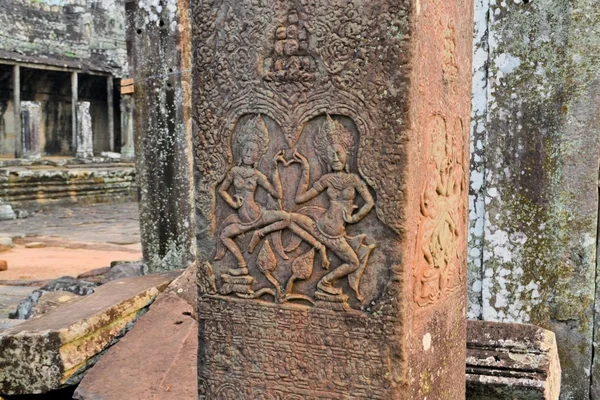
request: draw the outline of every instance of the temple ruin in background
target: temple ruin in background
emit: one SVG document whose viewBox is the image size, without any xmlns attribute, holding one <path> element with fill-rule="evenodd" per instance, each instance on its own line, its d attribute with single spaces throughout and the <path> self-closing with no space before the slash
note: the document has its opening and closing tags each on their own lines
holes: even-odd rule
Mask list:
<svg viewBox="0 0 600 400">
<path fill-rule="evenodd" d="M 132 103 L 131 94 L 122 95 L 120 90 L 122 78 L 128 78 L 128 65 L 126 27 L 127 22 L 125 2 L 121 0 L 5 0 L 0 18 L 1 29 L 0 34 L 0 167 L 13 167 L 13 171 L 5 168 L 0 175 L 0 199 L 16 206 L 26 206 L 48 200 L 65 199 L 76 202 L 82 197 L 94 202 L 124 195 L 131 197 L 134 179 L 133 164 L 122 164 L 116 169 L 106 170 L 108 164 L 131 162 L 134 154 L 133 145 Z M 57 190 L 49 190 L 45 177 L 23 179 L 14 168 L 35 164 L 62 168 L 62 175 L 53 169 Z M 83 163 L 94 169 L 75 173 L 64 173 L 69 166 Z"/>
</svg>

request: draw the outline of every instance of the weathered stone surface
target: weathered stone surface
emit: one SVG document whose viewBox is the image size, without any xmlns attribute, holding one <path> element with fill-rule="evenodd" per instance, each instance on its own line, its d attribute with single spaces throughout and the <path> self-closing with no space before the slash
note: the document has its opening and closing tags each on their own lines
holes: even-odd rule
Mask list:
<svg viewBox="0 0 600 400">
<path fill-rule="evenodd" d="M 93 278 L 102 277 L 112 268 L 108 267 L 100 267 L 102 268 L 97 268 L 89 271 L 82 274 L 78 275 L 76 279 L 86 279 Z"/>
<path fill-rule="evenodd" d="M 74 394 L 74 399 L 85 400 L 159 399 L 164 400 L 197 400 L 197 365 L 196 350 L 198 346 L 197 337 L 197 323 L 191 316 L 193 309 L 188 303 L 175 295 L 166 293 L 160 295 L 156 302 L 152 304 L 149 311 L 137 321 L 133 329 L 104 355 L 94 367 L 87 373 Z"/>
<path fill-rule="evenodd" d="M 6 271 L 8 268 L 8 264 L 6 260 L 0 260 L 0 271 Z"/>
<path fill-rule="evenodd" d="M 41 63 L 70 68 L 107 72 L 120 76 L 127 62 L 126 53 L 125 33 L 126 11 L 121 1 L 111 2 L 97 2 L 92 6 L 79 0 L 67 0 L 59 2 L 37 2 L 13 0 L 3 0 L 0 24 L 4 28 L 0 33 L 0 58 L 30 63 Z"/>
<path fill-rule="evenodd" d="M 69 384 L 77 383 L 81 378 L 80 374 L 96 361 L 97 356 L 132 326 L 132 324 L 146 308 L 178 273 L 172 273 L 122 279 L 111 282 L 98 288 L 95 293 L 71 304 L 64 305 L 53 312 L 0 332 L 0 394 L 42 393 Z"/>
<path fill-rule="evenodd" d="M 40 107 L 40 103 L 32 101 L 21 101 L 21 120 L 23 147 L 23 157 L 30 159 L 39 159 L 41 156 L 42 115 Z"/>
<path fill-rule="evenodd" d="M 92 294 L 99 283 L 78 280 L 68 276 L 65 276 L 51 281 L 38 289 L 35 290 L 20 302 L 15 312 L 10 314 L 10 318 L 19 319 L 28 319 L 35 315 L 37 306 L 45 293 L 58 291 L 63 292 L 68 292 L 78 296 L 86 296 Z"/>
<path fill-rule="evenodd" d="M 11 205 L 7 204 L 2 204 L 0 201 L 0 220 L 9 220 L 16 219 L 16 215 L 13 210 Z"/>
<path fill-rule="evenodd" d="M 33 307 L 30 318 L 39 318 L 43 315 L 54 311 L 63 305 L 82 299 L 83 297 L 70 292 L 59 290 L 60 291 L 43 292 Z"/>
<path fill-rule="evenodd" d="M 531 325 L 512 323 L 500 323 L 480 321 L 468 321 L 467 326 L 467 400 L 558 400 L 560 393 L 561 371 L 555 335 L 550 331 Z"/>
<path fill-rule="evenodd" d="M 600 3 L 591 0 L 519 1 L 490 2 L 477 0 L 476 38 L 472 173 L 471 178 L 470 317 L 496 321 L 532 323 L 555 332 L 563 370 L 563 399 L 586 399 L 590 397 L 590 375 L 594 375 L 592 398 L 600 396 L 600 366 L 590 367 L 593 361 L 594 311 L 597 290 L 596 241 L 598 213 L 598 165 L 600 120 L 598 116 L 600 69 L 596 57 L 600 49 Z"/>
<path fill-rule="evenodd" d="M 118 165 L 101 165 L 84 167 L 71 165 L 66 167 L 52 167 L 29 169 L 21 167 L 9 167 L 0 169 L 0 199 L 20 207 L 37 208 L 51 204 L 70 204 L 74 203 L 85 204 L 108 202 L 114 203 L 134 200 L 137 188 L 135 177 L 135 168 L 130 164 L 122 164 Z M 2 219 L 2 205 L 0 205 L 0 219 Z"/>
<path fill-rule="evenodd" d="M 192 1 L 194 61 L 193 107 L 199 300 L 199 393 L 201 399 L 318 398 L 391 399 L 463 399 L 465 343 L 466 194 L 472 18 L 470 1 L 247 1 Z"/>
<path fill-rule="evenodd" d="M 101 152 L 101 157 L 104 157 L 115 160 L 119 160 L 121 158 L 121 154 L 120 153 L 110 152 Z"/>
<path fill-rule="evenodd" d="M 14 247 L 14 244 L 11 238 L 9 237 L 0 237 L 0 252 L 8 251 Z"/>
<path fill-rule="evenodd" d="M 133 114 L 136 135 L 135 148 L 138 185 L 144 188 L 140 193 L 140 222 L 144 259 L 148 264 L 149 271 L 169 270 L 179 268 L 185 268 L 195 261 L 193 193 L 192 125 L 191 120 L 191 51 L 189 2 L 181 0 L 168 1 L 160 0 L 158 8 L 134 1 L 128 2 L 133 16 L 127 35 L 132 43 L 131 66 L 136 73 Z M 177 12 L 171 11 L 178 7 Z"/>
<path fill-rule="evenodd" d="M 92 126 L 92 117 L 90 113 L 90 103 L 82 101 L 77 103 L 77 127 L 76 150 L 76 158 L 89 158 L 94 156 L 94 136 Z"/>
<path fill-rule="evenodd" d="M 20 320 L 10 319 L 0 318 L 0 330 L 7 329 L 18 325 L 24 322 L 24 320 Z"/>
<path fill-rule="evenodd" d="M 127 277 L 139 276 L 143 274 L 144 262 L 122 262 L 111 267 L 109 271 L 104 274 L 103 282 L 108 282 L 117 279 L 121 279 Z"/>
<path fill-rule="evenodd" d="M 173 294 L 181 298 L 189 304 L 193 309 L 196 316 L 197 314 L 197 286 L 196 282 L 197 276 L 197 269 L 195 264 L 192 264 L 168 286 L 164 292 Z"/>
</svg>

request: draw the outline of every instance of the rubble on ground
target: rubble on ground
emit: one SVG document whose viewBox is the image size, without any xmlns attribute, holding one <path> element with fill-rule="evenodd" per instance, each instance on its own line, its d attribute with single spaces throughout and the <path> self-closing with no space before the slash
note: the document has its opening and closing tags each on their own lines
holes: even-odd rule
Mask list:
<svg viewBox="0 0 600 400">
<path fill-rule="evenodd" d="M 7 395 L 41 393 L 78 383 L 82 377 L 82 373 L 95 363 L 101 354 L 128 331 L 136 320 L 147 311 L 149 306 L 155 299 L 181 271 L 167 273 L 118 279 L 97 287 L 93 293 L 74 302 L 65 304 L 37 318 L 30 319 L 18 325 L 0 331 L 0 394 Z"/>
</svg>

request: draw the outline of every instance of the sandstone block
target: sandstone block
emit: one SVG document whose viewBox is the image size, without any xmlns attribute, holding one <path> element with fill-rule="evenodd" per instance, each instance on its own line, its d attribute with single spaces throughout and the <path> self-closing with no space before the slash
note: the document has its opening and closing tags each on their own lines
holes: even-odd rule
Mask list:
<svg viewBox="0 0 600 400">
<path fill-rule="evenodd" d="M 148 312 L 137 321 L 135 327 L 103 356 L 95 366 L 87 373 L 74 394 L 74 399 L 85 400 L 159 399 L 164 400 L 197 400 L 197 365 L 196 350 L 198 345 L 197 338 L 197 323 L 191 316 L 194 310 L 186 301 L 171 293 L 166 293 L 160 295 Z"/>
<path fill-rule="evenodd" d="M 71 304 L 67 304 L 50 313 L 0 332 L 0 394 L 18 394 L 43 393 L 67 385 L 77 383 L 81 378 L 81 373 L 96 361 L 97 356 L 126 332 L 162 290 L 176 277 L 178 273 L 173 273 L 129 278 L 113 281 L 98 288 L 95 293 Z"/>
<path fill-rule="evenodd" d="M 0 260 L 0 271 L 6 271 L 8 268 L 8 264 L 6 260 Z"/>
<path fill-rule="evenodd" d="M 472 0 L 369 1 L 337 0 L 271 2 L 217 1 L 192 1 L 193 92 L 193 131 L 195 166 L 195 200 L 198 259 L 199 399 L 395 399 L 464 399 L 467 183 L 469 163 L 468 134 L 470 111 Z"/>
<path fill-rule="evenodd" d="M 531 325 L 512 323 L 501 323 L 481 321 L 469 321 L 467 325 L 467 400 L 558 400 L 560 395 L 561 371 L 555 335 L 550 331 Z"/>
</svg>

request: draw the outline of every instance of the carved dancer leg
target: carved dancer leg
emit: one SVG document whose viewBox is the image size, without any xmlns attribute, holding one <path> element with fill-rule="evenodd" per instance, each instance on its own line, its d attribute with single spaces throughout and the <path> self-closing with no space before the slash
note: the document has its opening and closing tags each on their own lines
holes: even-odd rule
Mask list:
<svg viewBox="0 0 600 400">
<path fill-rule="evenodd" d="M 248 252 L 253 254 L 253 252 L 260 241 L 263 238 L 269 233 L 282 230 L 286 228 L 290 225 L 291 219 L 289 215 L 290 214 L 279 212 L 269 216 L 270 212 L 266 212 L 264 216 L 265 222 L 270 224 L 260 229 L 256 230 L 253 234 L 248 247 Z M 275 220 L 276 222 L 271 221 Z"/>
<path fill-rule="evenodd" d="M 306 231 L 314 232 L 314 235 L 319 234 L 313 230 L 314 222 L 310 217 L 298 214 L 292 214 L 292 222 L 289 227 L 292 232 L 318 250 L 321 256 L 323 266 L 325 269 L 329 269 L 330 263 L 327 257 L 326 251 L 326 247 L 320 242 L 310 233 Z"/>
<path fill-rule="evenodd" d="M 350 245 L 343 238 L 337 239 L 337 244 L 329 249 L 333 251 L 336 256 L 342 260 L 343 264 L 336 268 L 321 279 L 317 285 L 317 288 L 323 292 L 333 295 L 338 295 L 342 293 L 342 289 L 334 286 L 333 285 L 337 280 L 352 273 L 359 268 L 360 262 L 356 254 Z"/>
<path fill-rule="evenodd" d="M 234 238 L 244 232 L 245 230 L 235 223 L 226 227 L 221 233 L 220 238 L 222 242 L 229 251 L 233 254 L 237 261 L 238 268 L 232 268 L 228 271 L 230 275 L 238 276 L 241 275 L 247 275 L 248 271 L 246 262 L 239 248 L 233 239 Z"/>
</svg>

